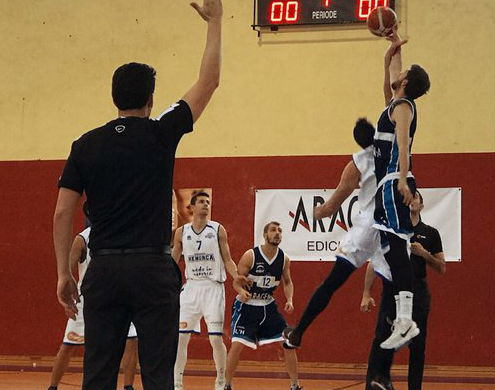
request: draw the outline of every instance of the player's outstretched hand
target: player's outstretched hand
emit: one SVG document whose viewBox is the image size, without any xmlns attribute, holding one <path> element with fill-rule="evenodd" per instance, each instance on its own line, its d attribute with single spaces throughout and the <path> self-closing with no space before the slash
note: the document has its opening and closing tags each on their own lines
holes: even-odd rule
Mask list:
<svg viewBox="0 0 495 390">
<path fill-rule="evenodd" d="M 71 276 L 67 278 L 59 278 L 57 285 L 57 295 L 59 303 L 62 305 L 67 316 L 75 321 L 78 310 L 75 304 L 80 301 L 76 282 L 72 276 Z"/>
<path fill-rule="evenodd" d="M 287 301 L 284 307 L 285 312 L 290 313 L 292 313 L 294 311 L 294 307 L 292 301 Z"/>
<path fill-rule="evenodd" d="M 201 6 L 195 2 L 189 3 L 198 13 L 204 20 L 208 22 L 213 19 L 221 19 L 223 12 L 222 0 L 203 0 L 203 6 Z"/>
<path fill-rule="evenodd" d="M 398 190 L 401 195 L 402 195 L 403 199 L 403 204 L 409 207 L 413 199 L 413 196 L 409 187 L 406 180 L 400 179 L 398 183 Z"/>
<path fill-rule="evenodd" d="M 363 296 L 360 306 L 360 310 L 363 312 L 369 312 L 373 309 L 372 308 L 376 306 L 374 299 L 370 296 Z"/>
</svg>

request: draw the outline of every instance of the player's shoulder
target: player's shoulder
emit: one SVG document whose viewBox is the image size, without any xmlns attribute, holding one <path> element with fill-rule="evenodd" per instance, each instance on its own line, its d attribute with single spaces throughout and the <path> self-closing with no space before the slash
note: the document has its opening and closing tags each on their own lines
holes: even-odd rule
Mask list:
<svg viewBox="0 0 495 390">
<path fill-rule="evenodd" d="M 207 228 L 214 229 L 215 231 L 219 231 L 220 228 L 223 227 L 220 223 L 212 220 L 209 220 L 206 225 Z"/>
</svg>

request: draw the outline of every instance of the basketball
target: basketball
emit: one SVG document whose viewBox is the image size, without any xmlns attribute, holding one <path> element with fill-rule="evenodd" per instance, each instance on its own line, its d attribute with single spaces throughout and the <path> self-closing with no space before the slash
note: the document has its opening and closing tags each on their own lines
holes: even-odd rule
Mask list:
<svg viewBox="0 0 495 390">
<path fill-rule="evenodd" d="M 377 36 L 383 37 L 389 35 L 392 31 L 393 27 L 397 22 L 397 17 L 395 13 L 392 9 L 387 7 L 379 6 L 371 11 L 367 19 L 367 26 L 371 33 Z"/>
</svg>

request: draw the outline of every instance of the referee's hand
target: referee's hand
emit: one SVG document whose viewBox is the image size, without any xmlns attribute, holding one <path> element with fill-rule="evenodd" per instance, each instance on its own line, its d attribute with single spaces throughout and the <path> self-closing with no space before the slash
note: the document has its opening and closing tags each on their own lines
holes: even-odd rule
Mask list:
<svg viewBox="0 0 495 390">
<path fill-rule="evenodd" d="M 59 278 L 57 285 L 57 295 L 59 303 L 62 305 L 67 316 L 75 321 L 78 310 L 76 305 L 80 300 L 78 292 L 77 285 L 72 275 L 70 277 L 64 278 Z"/>
</svg>

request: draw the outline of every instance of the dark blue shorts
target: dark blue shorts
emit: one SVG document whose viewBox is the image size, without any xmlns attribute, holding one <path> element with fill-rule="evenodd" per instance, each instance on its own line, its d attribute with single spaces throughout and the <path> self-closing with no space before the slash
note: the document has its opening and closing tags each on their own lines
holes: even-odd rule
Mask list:
<svg viewBox="0 0 495 390">
<path fill-rule="evenodd" d="M 260 345 L 283 341 L 282 333 L 287 324 L 279 311 L 275 301 L 265 306 L 256 306 L 243 303 L 236 299 L 233 304 L 232 311 L 232 321 L 231 326 L 232 338 L 232 342 L 236 341 L 255 349 Z"/>
<path fill-rule="evenodd" d="M 410 217 L 410 211 L 409 207 L 403 204 L 403 197 L 398 191 L 397 187 L 398 183 L 398 179 L 394 179 L 385 182 L 377 191 L 375 198 L 375 209 L 374 216 L 375 222 L 374 227 L 384 231 L 388 231 L 397 235 L 404 239 L 409 239 L 413 232 L 413 228 Z M 407 182 L 413 195 L 416 191 L 416 184 L 414 178 L 408 178 Z"/>
</svg>

